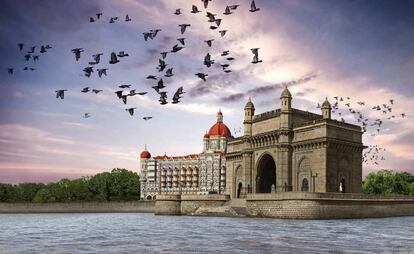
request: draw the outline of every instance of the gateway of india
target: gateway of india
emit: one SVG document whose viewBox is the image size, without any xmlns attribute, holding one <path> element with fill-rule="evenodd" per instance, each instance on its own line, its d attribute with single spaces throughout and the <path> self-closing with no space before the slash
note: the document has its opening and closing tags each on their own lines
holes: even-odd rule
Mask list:
<svg viewBox="0 0 414 254">
<path fill-rule="evenodd" d="M 360 193 L 362 185 L 362 132 L 359 126 L 341 122 L 331 118 L 331 106 L 326 98 L 321 107 L 321 114 L 315 114 L 310 112 L 292 108 L 292 95 L 286 87 L 280 97 L 280 109 L 278 109 L 255 115 L 255 108 L 253 102 L 249 99 L 244 109 L 244 134 L 240 137 L 233 137 L 229 129 L 223 122 L 223 115 L 220 110 L 217 115 L 217 121 L 203 137 L 203 151 L 199 154 L 192 154 L 184 156 L 152 156 L 146 149 L 141 154 L 141 170 L 140 174 L 141 188 L 141 199 L 155 199 L 158 194 L 229 194 L 231 199 L 245 198 L 247 194 L 262 193 L 295 192 L 327 192 Z"/>
</svg>

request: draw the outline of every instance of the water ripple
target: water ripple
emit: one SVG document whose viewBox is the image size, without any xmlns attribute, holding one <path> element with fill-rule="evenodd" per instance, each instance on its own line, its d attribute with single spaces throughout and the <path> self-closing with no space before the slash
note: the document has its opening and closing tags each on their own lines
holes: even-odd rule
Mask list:
<svg viewBox="0 0 414 254">
<path fill-rule="evenodd" d="M 414 217 L 350 220 L 283 220 L 260 218 L 233 218 L 157 216 L 150 214 L 119 213 L 113 214 L 100 214 L 0 214 L 0 253 L 80 253 L 84 254 L 95 253 L 236 253 L 377 253 L 414 253 Z"/>
</svg>

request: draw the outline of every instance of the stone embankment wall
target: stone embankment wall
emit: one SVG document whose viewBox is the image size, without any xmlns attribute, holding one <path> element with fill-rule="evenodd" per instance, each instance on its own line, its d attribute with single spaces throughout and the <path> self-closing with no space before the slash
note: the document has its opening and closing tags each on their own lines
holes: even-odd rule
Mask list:
<svg viewBox="0 0 414 254">
<path fill-rule="evenodd" d="M 121 212 L 146 212 L 150 213 L 154 212 L 155 205 L 155 201 L 133 201 L 129 202 L 79 202 L 57 203 L 0 203 L 0 213 L 97 213 L 104 212 L 102 213 Z"/>
<path fill-rule="evenodd" d="M 246 202 L 248 211 L 250 216 L 278 218 L 295 219 L 335 219 L 358 218 L 392 217 L 397 216 L 414 216 L 414 197 L 396 196 L 389 196 L 354 194 L 324 193 L 303 193 L 287 192 L 289 193 L 271 194 L 254 194 L 248 195 Z"/>
<path fill-rule="evenodd" d="M 157 198 L 155 208 L 155 215 L 200 215 L 196 213 L 200 208 L 207 209 L 212 208 L 210 209 L 219 208 L 225 206 L 228 202 L 230 198 L 229 195 L 222 195 L 217 194 L 213 195 L 158 195 Z"/>
<path fill-rule="evenodd" d="M 226 216 L 239 216 L 281 218 L 292 219 L 332 219 L 355 218 L 367 218 L 401 216 L 414 216 L 414 197 L 353 194 L 324 193 L 284 192 L 286 193 L 268 194 L 249 194 L 246 200 L 244 212 L 239 205 L 235 204 L 234 200 L 230 200 L 229 195 L 207 195 L 203 196 L 191 195 L 160 195 L 156 201 L 155 214 L 170 215 L 203 215 Z"/>
</svg>

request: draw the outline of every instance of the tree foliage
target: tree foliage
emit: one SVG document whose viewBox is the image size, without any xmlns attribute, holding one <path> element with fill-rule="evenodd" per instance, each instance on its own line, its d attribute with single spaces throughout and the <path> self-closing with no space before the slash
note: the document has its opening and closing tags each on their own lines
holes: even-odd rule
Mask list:
<svg viewBox="0 0 414 254">
<path fill-rule="evenodd" d="M 414 176 L 407 172 L 395 172 L 387 170 L 381 170 L 383 171 L 374 172 L 370 173 L 365 179 L 363 185 L 363 193 L 369 194 L 396 195 L 414 195 Z"/>
<path fill-rule="evenodd" d="M 63 202 L 86 201 L 97 201 L 101 202 L 108 201 L 130 201 L 139 199 L 140 184 L 138 174 L 134 172 L 124 169 L 116 168 L 109 172 L 105 172 L 97 174 L 93 176 L 83 177 L 74 180 L 64 179 L 59 181 L 46 184 L 38 183 L 25 183 L 14 185 L 0 183 L 0 202 Z"/>
</svg>

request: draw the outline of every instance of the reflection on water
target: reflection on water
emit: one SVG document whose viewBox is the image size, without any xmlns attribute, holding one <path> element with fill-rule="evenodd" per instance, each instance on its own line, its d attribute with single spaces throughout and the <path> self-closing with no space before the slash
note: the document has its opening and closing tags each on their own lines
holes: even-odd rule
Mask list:
<svg viewBox="0 0 414 254">
<path fill-rule="evenodd" d="M 326 252 L 333 253 L 414 253 L 414 217 L 350 220 L 285 220 L 254 218 L 227 218 L 172 216 L 156 216 L 149 214 L 119 213 L 115 214 L 0 214 L 0 253 L 162 253 L 322 253 Z"/>
</svg>

